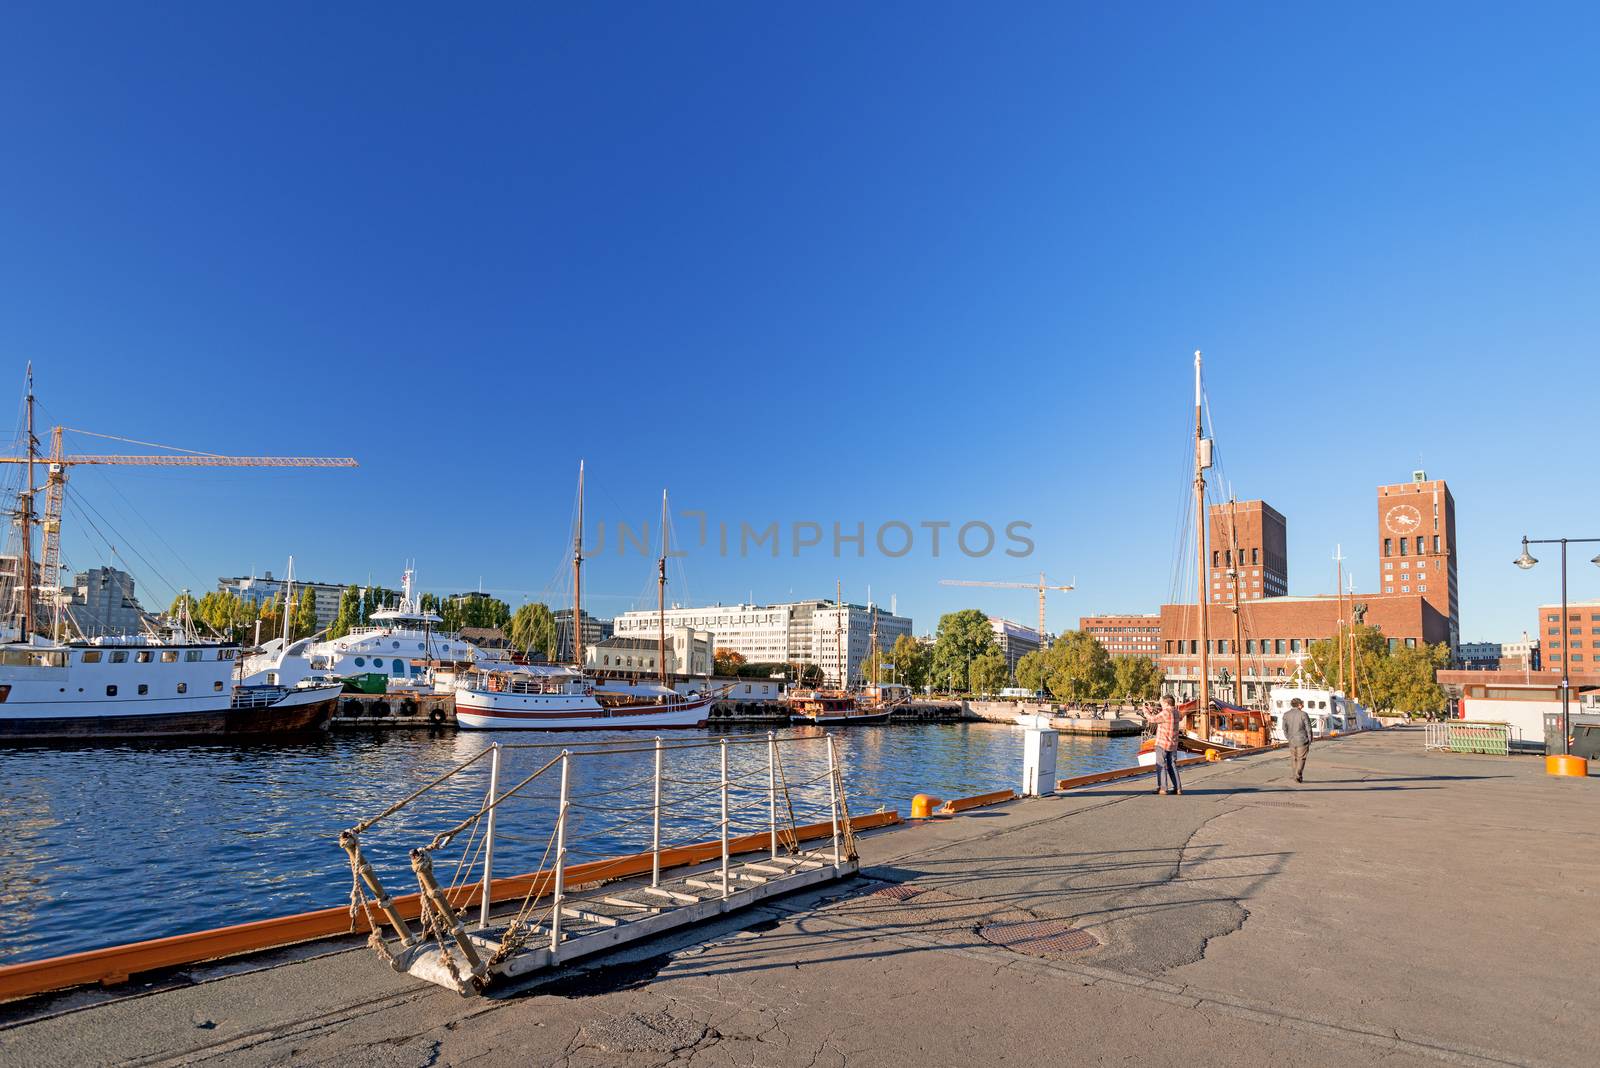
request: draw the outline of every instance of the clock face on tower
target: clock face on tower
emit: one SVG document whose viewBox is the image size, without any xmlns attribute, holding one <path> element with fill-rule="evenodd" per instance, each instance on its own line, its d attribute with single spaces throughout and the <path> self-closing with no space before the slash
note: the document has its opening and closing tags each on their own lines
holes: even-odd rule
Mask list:
<svg viewBox="0 0 1600 1068">
<path fill-rule="evenodd" d="M 1421 529 L 1422 519 L 1420 511 L 1414 506 L 1407 504 L 1401 504 L 1393 507 L 1386 512 L 1384 519 L 1385 526 L 1392 534 L 1405 535 L 1417 532 Z"/>
</svg>

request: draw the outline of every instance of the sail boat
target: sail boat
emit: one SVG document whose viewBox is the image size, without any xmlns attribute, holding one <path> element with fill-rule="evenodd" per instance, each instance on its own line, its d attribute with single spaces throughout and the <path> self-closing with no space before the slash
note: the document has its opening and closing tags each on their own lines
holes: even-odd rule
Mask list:
<svg viewBox="0 0 1600 1068">
<path fill-rule="evenodd" d="M 1197 563 L 1197 601 L 1199 632 L 1197 647 L 1199 662 L 1197 697 L 1178 706 L 1181 727 L 1177 738 L 1179 749 L 1196 754 L 1215 749 L 1220 753 L 1237 752 L 1271 744 L 1269 715 L 1264 712 L 1216 700 L 1211 696 L 1207 541 L 1208 513 L 1205 496 L 1205 471 L 1212 466 L 1214 442 L 1205 436 L 1203 423 L 1204 405 L 1201 352 L 1196 351 L 1194 365 L 1194 480 Z M 1139 764 L 1153 767 L 1156 756 L 1153 736 L 1142 743 L 1138 753 Z"/>
<path fill-rule="evenodd" d="M 20 536 L 17 611 L 0 643 L 0 740 L 8 742 L 78 739 L 277 735 L 324 728 L 342 687 L 311 679 L 297 686 L 236 684 L 232 678 L 240 651 L 237 643 L 199 639 L 190 632 L 186 603 L 179 627 L 163 635 L 98 637 L 66 642 L 36 632 L 36 581 L 55 582 L 54 566 L 48 565 L 35 575 L 33 547 L 35 472 L 40 463 L 34 431 L 34 394 L 30 365 L 26 398 L 26 456 L 0 458 L 27 468 L 14 515 Z M 66 463 L 143 462 L 135 457 L 67 457 L 59 454 L 59 431 L 50 471 L 50 505 L 46 510 L 47 563 L 59 549 L 59 488 Z M 201 464 L 237 458 L 201 457 Z"/>
<path fill-rule="evenodd" d="M 457 725 L 465 729 L 603 730 L 692 728 L 705 726 L 714 695 L 705 694 L 681 696 L 666 685 L 664 609 L 666 542 L 664 532 L 659 565 L 662 631 L 660 642 L 661 685 L 649 695 L 608 682 L 597 683 L 583 670 L 582 597 L 584 465 L 579 462 L 577 515 L 573 546 L 573 665 L 487 665 L 458 677 L 455 693 Z M 667 505 L 663 494 L 663 517 Z"/>
<path fill-rule="evenodd" d="M 864 707 L 847 685 L 848 654 L 843 627 L 843 620 L 848 610 L 842 601 L 842 587 L 836 592 L 835 637 L 835 664 L 838 670 L 839 685 L 835 688 L 798 688 L 787 691 L 782 699 L 789 709 L 791 722 L 821 725 L 844 725 L 877 724 L 887 722 L 891 713 L 890 707 L 873 705 Z"/>
</svg>

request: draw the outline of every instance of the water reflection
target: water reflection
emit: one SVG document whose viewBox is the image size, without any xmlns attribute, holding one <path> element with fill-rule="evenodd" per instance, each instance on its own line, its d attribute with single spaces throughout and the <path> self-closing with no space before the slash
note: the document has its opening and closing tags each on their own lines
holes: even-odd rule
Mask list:
<svg viewBox="0 0 1600 1068">
<path fill-rule="evenodd" d="M 610 740 L 647 751 L 654 739 L 630 734 L 530 735 L 513 732 L 420 732 L 338 733 L 309 744 L 191 745 L 136 743 L 95 747 L 38 747 L 5 751 L 0 798 L 0 923 L 0 961 L 25 960 L 347 903 L 351 877 L 336 834 L 482 751 L 494 741 L 518 745 L 502 757 L 502 790 L 567 746 Z M 858 727 L 835 734 L 850 810 L 858 814 L 906 804 L 920 790 L 952 798 L 1014 785 L 1020 776 L 1022 732 L 997 724 Z M 631 850 L 649 841 L 650 752 L 610 752 L 573 762 L 571 859 L 576 862 Z M 364 836 L 366 850 L 396 893 L 415 889 L 404 853 L 472 812 L 487 792 L 489 762 L 486 758 Z M 670 843 L 714 839 L 717 833 L 720 745 L 669 751 L 663 841 Z M 732 834 L 764 830 L 767 825 L 767 750 L 763 728 L 672 733 L 667 744 L 726 738 L 756 743 L 729 745 Z M 496 872 L 509 875 L 541 865 L 553 820 L 558 779 L 546 774 L 507 807 L 496 842 Z M 824 743 L 784 746 L 783 771 L 798 822 L 827 817 Z M 1062 776 L 1130 765 L 1138 739 L 1061 738 L 1059 757 Z M 479 844 L 465 835 L 435 859 L 442 878 Z M 823 736 L 817 727 L 781 731 L 784 737 Z"/>
</svg>

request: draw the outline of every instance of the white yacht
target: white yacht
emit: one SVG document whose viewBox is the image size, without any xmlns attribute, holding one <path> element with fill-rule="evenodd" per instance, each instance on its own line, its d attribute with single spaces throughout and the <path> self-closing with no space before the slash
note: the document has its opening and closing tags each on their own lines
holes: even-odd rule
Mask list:
<svg viewBox="0 0 1600 1068">
<path fill-rule="evenodd" d="M 404 570 L 399 605 L 370 613 L 371 625 L 360 627 L 338 638 L 328 639 L 315 635 L 289 643 L 277 638 L 264 644 L 259 652 L 246 658 L 245 671 L 247 681 L 291 686 L 304 678 L 332 675 L 342 678 L 374 674 L 386 676 L 388 689 L 435 689 L 434 670 L 446 671 L 479 663 L 498 662 L 498 657 L 456 636 L 436 630 L 443 618 L 422 609 L 414 593 L 414 570 Z"/>
<path fill-rule="evenodd" d="M 1345 732 L 1379 728 L 1380 724 L 1363 705 L 1339 691 L 1300 686 L 1273 688 L 1269 707 L 1273 716 L 1272 740 L 1279 742 L 1286 741 L 1281 724 L 1293 698 L 1300 697 L 1311 724 L 1314 737 L 1327 737 L 1332 731 Z"/>
</svg>

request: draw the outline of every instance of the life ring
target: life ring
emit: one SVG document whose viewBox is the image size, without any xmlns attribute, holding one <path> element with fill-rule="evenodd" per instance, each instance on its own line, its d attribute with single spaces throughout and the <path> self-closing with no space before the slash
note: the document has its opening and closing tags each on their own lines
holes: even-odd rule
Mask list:
<svg viewBox="0 0 1600 1068">
<path fill-rule="evenodd" d="M 383 701 L 376 701 L 369 708 L 370 715 L 377 717 L 383 717 L 388 716 L 390 712 L 390 708 L 387 702 Z"/>
<path fill-rule="evenodd" d="M 406 698 L 401 702 L 398 710 L 400 715 L 405 716 L 412 716 L 416 715 L 418 708 L 417 703 L 414 699 Z"/>
<path fill-rule="evenodd" d="M 435 707 L 429 714 L 429 719 L 433 724 L 441 726 L 445 724 L 447 717 L 443 707 Z"/>
</svg>

